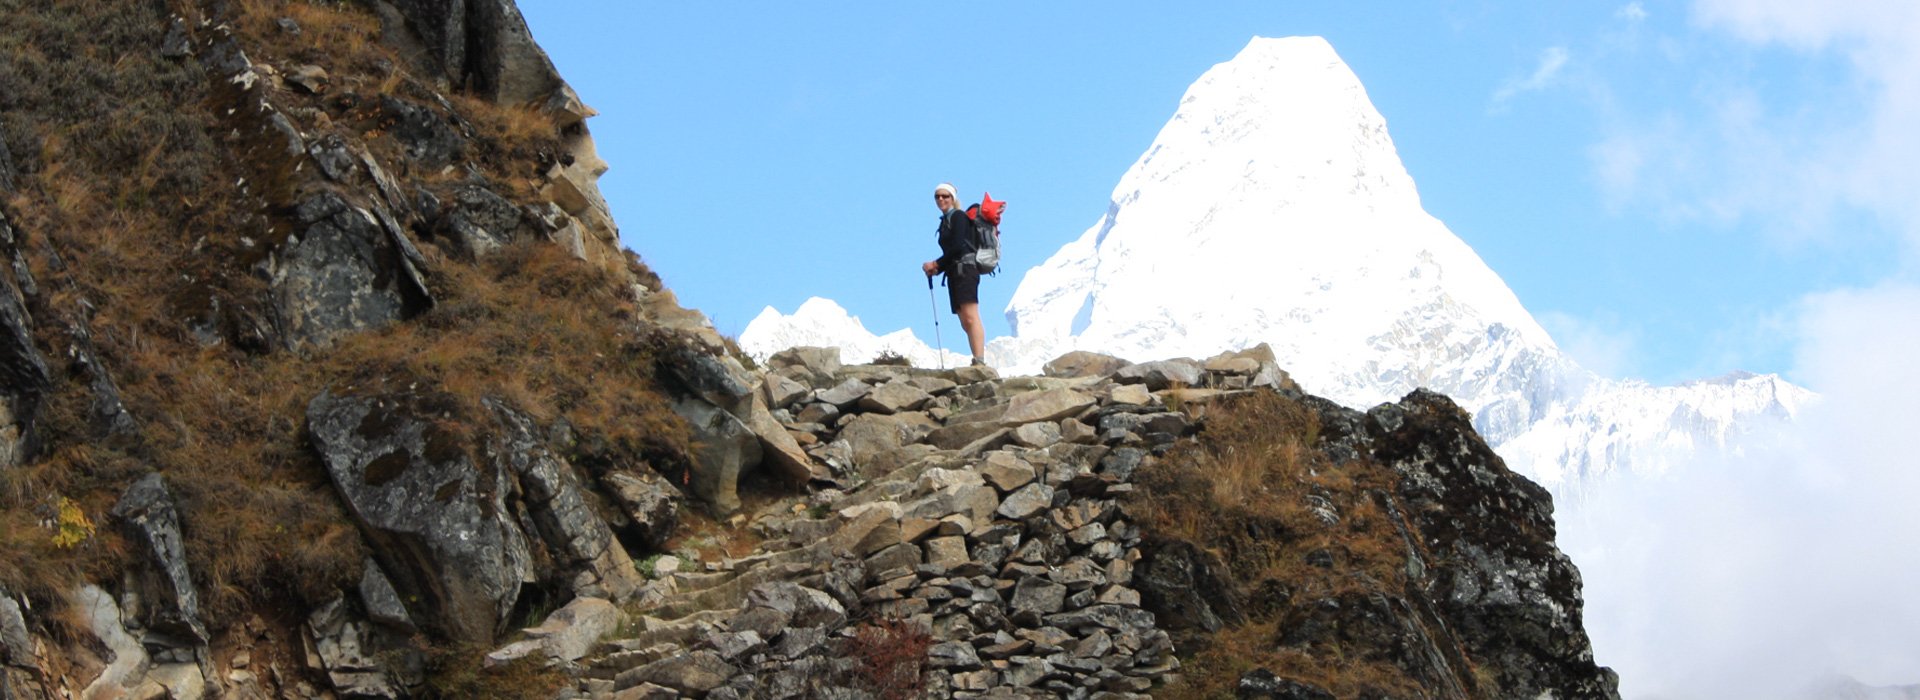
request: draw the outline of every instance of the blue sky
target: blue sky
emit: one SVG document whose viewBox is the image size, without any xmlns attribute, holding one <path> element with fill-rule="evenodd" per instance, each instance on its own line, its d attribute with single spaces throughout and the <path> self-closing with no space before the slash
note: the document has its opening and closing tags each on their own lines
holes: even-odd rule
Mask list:
<svg viewBox="0 0 1920 700">
<path fill-rule="evenodd" d="M 1586 575 L 1587 624 L 1599 662 L 1619 669 L 1627 697 L 1772 697 L 1825 670 L 1879 684 L 1919 682 L 1911 661 L 1920 655 L 1920 556 L 1909 404 L 1920 387 L 1920 254 L 1920 1 L 1727 0 L 1562 2 L 859 3 L 523 1 L 532 31 L 582 97 L 603 114 L 589 123 L 610 170 L 601 182 L 627 243 L 658 271 L 683 300 L 735 335 L 766 305 L 789 313 L 810 296 L 834 298 L 878 333 L 909 327 L 932 339 L 931 313 L 917 263 L 933 256 L 931 187 L 950 179 L 971 199 L 984 189 L 1011 203 L 1003 229 L 1005 273 L 981 288 L 989 335 L 1008 332 L 1001 313 L 1021 275 L 1099 219 L 1115 182 L 1148 146 L 1191 82 L 1258 36 L 1324 35 L 1368 88 L 1428 209 L 1478 252 L 1574 358 L 1604 375 L 1670 383 L 1741 370 L 1778 373 L 1824 394 L 1822 403 L 1734 463 L 1693 464 L 1665 480 L 1611 482 L 1560 511 L 1562 542 Z"/>
<path fill-rule="evenodd" d="M 989 336 L 1008 333 L 1001 311 L 1022 274 L 1099 219 L 1114 184 L 1156 135 L 1187 86 L 1210 66 L 1233 56 L 1254 36 L 1324 35 L 1366 85 L 1430 211 L 1475 249 L 1574 357 L 1603 374 L 1669 383 L 1743 369 L 1804 379 L 1793 365 L 1795 313 L 1806 295 L 1911 279 L 1913 177 L 1883 163 L 1891 183 L 1854 182 L 1886 139 L 1912 151 L 1896 120 L 1919 72 L 1874 11 L 1911 24 L 1910 3 L 1855 2 L 1840 10 L 1805 9 L 1781 0 L 1575 3 L 1212 3 L 1078 2 L 949 4 L 939 13 L 920 3 L 682 3 L 526 1 L 521 5 L 536 36 L 580 95 L 602 114 L 589 123 L 610 170 L 601 182 L 624 238 L 690 306 L 704 310 L 724 333 L 736 334 L 766 305 L 789 313 L 810 295 L 835 299 L 877 333 L 908 327 L 931 340 L 931 313 L 917 263 L 933 256 L 931 186 L 950 179 L 971 199 L 984 189 L 1012 203 L 1003 230 L 1006 272 L 982 286 Z"/>
</svg>

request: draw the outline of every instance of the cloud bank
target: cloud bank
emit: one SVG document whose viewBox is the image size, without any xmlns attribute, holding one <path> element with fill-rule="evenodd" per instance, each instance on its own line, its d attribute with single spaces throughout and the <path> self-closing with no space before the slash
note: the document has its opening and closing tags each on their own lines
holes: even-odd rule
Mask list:
<svg viewBox="0 0 1920 700">
<path fill-rule="evenodd" d="M 1606 104 L 1611 123 L 1587 153 L 1602 195 L 1618 207 L 1653 207 L 1681 221 L 1755 224 L 1789 246 L 1810 243 L 1861 250 L 1891 249 L 1899 258 L 1887 280 L 1808 294 L 1784 314 L 1795 353 L 1792 377 L 1823 395 L 1823 403 L 1727 456 L 1707 458 L 1659 477 L 1623 479 L 1591 485 L 1580 499 L 1561 502 L 1561 544 L 1580 567 L 1586 582 L 1587 622 L 1599 662 L 1617 668 L 1628 698 L 1800 698 L 1827 673 L 1841 673 L 1871 685 L 1920 684 L 1920 509 L 1911 505 L 1920 487 L 1910 407 L 1920 390 L 1920 365 L 1911 358 L 1920 337 L 1920 94 L 1920 2 L 1873 0 L 1826 4 L 1782 0 L 1697 0 L 1691 11 L 1692 40 L 1731 48 L 1736 58 L 1710 67 L 1671 64 L 1697 73 L 1692 106 L 1638 110 Z M 1767 92 L 1766 79 L 1748 67 L 1762 58 L 1837 77 L 1813 92 Z M 1623 348 L 1585 326 L 1599 355 Z"/>
</svg>

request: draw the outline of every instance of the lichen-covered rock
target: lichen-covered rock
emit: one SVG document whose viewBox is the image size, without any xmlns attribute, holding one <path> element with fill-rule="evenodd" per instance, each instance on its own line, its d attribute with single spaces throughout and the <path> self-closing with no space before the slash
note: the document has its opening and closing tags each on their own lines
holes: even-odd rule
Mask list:
<svg viewBox="0 0 1920 700">
<path fill-rule="evenodd" d="M 357 520 L 377 559 L 404 594 L 418 596 L 425 614 L 417 622 L 457 640 L 487 644 L 519 598 L 522 582 L 534 579 L 526 536 L 514 524 L 505 503 L 509 477 L 498 462 L 473 460 L 464 438 L 428 418 L 447 409 L 448 397 L 412 392 L 378 396 L 337 395 L 326 391 L 308 403 L 308 434 L 348 512 Z"/>
<path fill-rule="evenodd" d="M 146 560 L 147 566 L 139 577 L 148 604 L 144 621 L 147 630 L 146 644 L 176 647 L 192 647 L 206 644 L 209 638 L 200 618 L 197 593 L 188 568 L 178 512 L 162 476 L 157 473 L 150 473 L 128 488 L 110 513 L 121 523 L 129 539 L 136 543 Z"/>
<path fill-rule="evenodd" d="M 511 0 L 391 0 L 454 85 L 468 88 L 499 103 L 516 105 L 546 100 L 564 84 L 547 56 L 534 41 L 522 15 Z"/>
<path fill-rule="evenodd" d="M 485 255 L 524 237 L 531 231 L 530 218 L 524 210 L 481 185 L 465 185 L 456 190 L 451 212 L 447 216 L 446 227 L 458 249 L 471 256 Z"/>
<path fill-rule="evenodd" d="M 51 386 L 51 377 L 45 360 L 34 343 L 30 317 L 15 285 L 0 278 L 0 469 L 23 463 L 32 449 L 33 429 L 43 401 Z M 11 253 L 15 245 L 14 234 L 4 215 L 0 212 L 0 244 Z"/>
<path fill-rule="evenodd" d="M 1617 697 L 1617 677 L 1611 670 L 1595 665 L 1581 618 L 1580 575 L 1555 545 L 1551 497 L 1543 488 L 1512 472 L 1472 429 L 1468 415 L 1445 396 L 1419 389 L 1395 404 L 1377 406 L 1368 416 L 1378 459 L 1402 475 L 1397 491 L 1407 504 L 1407 515 L 1435 560 L 1428 570 L 1432 600 L 1469 655 L 1494 678 L 1498 694 L 1508 696 Z"/>
<path fill-rule="evenodd" d="M 602 486 L 612 497 L 624 518 L 617 526 L 617 533 L 629 547 L 639 552 L 655 552 L 661 550 L 677 523 L 682 496 L 680 491 L 669 484 L 660 476 L 650 471 L 620 471 L 607 473 L 601 479 Z"/>
<path fill-rule="evenodd" d="M 642 583 L 627 552 L 618 544 L 606 522 L 588 506 L 571 465 L 554 454 L 537 438 L 532 419 L 497 402 L 487 401 L 499 429 L 489 445 L 492 458 L 503 463 L 506 472 L 516 475 L 523 501 L 541 538 L 559 566 L 568 571 L 585 571 L 592 575 L 592 590 L 575 590 L 579 594 L 626 600 Z"/>
<path fill-rule="evenodd" d="M 312 196 L 299 206 L 295 215 L 301 227 L 299 233 L 288 241 L 270 272 L 270 283 L 286 346 L 291 349 L 306 345 L 329 347 L 343 335 L 378 327 L 413 315 L 431 306 L 430 296 L 423 285 L 404 272 L 401 253 L 375 215 L 352 205 L 332 192 Z"/>
</svg>

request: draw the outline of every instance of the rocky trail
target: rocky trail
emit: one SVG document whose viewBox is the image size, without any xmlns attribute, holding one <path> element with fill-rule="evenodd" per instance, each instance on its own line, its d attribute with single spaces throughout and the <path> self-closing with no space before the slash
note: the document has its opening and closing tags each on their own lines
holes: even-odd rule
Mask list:
<svg viewBox="0 0 1920 700">
<path fill-rule="evenodd" d="M 1287 384 L 1284 374 L 1256 351 L 1218 358 L 1207 365 L 1185 362 L 1101 366 L 1097 357 L 1071 358 L 1059 372 L 1086 376 L 998 378 L 990 369 L 964 368 L 944 372 L 882 365 L 841 366 L 833 349 L 801 348 L 774 356 L 762 387 L 776 419 L 849 486 L 777 501 L 747 526 L 764 539 L 752 556 L 697 563 L 694 571 L 660 571 L 625 608 L 600 599 L 579 599 L 492 656 L 496 662 L 542 652 L 577 668 L 583 697 L 811 697 L 837 687 L 857 697 L 884 690 L 871 681 L 896 670 L 872 667 L 884 659 L 846 654 L 861 634 L 886 635 L 885 643 L 922 650 L 924 657 L 895 661 L 925 677 L 900 679 L 900 690 L 923 683 L 930 696 L 1141 697 L 1180 668 L 1169 636 L 1144 609 L 1136 581 L 1141 530 L 1126 517 L 1120 498 L 1132 491 L 1131 473 L 1193 429 L 1189 416 L 1166 406 L 1221 395 L 1223 390 L 1184 388 L 1206 384 L 1268 390 Z"/>
</svg>

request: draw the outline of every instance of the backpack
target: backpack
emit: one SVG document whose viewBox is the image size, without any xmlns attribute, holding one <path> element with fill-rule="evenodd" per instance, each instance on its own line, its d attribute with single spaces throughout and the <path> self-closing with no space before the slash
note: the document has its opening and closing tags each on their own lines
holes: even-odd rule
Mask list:
<svg viewBox="0 0 1920 700">
<path fill-rule="evenodd" d="M 990 194 L 985 192 L 981 203 L 967 207 L 966 214 L 973 224 L 975 232 L 974 239 L 975 251 L 962 258 L 962 264 L 970 264 L 982 274 L 998 274 L 1000 249 L 998 227 L 1006 202 L 992 200 Z"/>
</svg>

